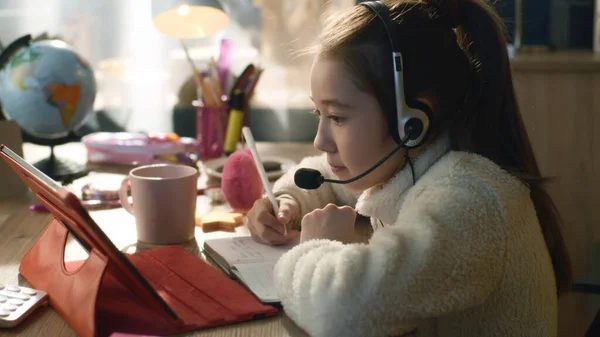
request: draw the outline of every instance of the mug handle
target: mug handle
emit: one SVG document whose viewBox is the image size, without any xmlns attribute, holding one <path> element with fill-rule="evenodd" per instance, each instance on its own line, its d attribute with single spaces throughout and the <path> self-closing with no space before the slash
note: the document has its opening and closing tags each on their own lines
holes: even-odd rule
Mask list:
<svg viewBox="0 0 600 337">
<path fill-rule="evenodd" d="M 121 204 L 126 211 L 133 215 L 134 215 L 134 211 L 128 197 L 127 192 L 129 185 L 130 181 L 130 177 L 125 177 L 122 182 L 121 185 L 119 192 L 119 196 L 121 203 Z"/>
</svg>

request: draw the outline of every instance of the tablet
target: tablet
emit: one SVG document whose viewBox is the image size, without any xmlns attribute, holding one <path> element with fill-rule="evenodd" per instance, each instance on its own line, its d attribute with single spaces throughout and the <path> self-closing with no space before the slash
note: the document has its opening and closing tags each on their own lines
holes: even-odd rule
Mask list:
<svg viewBox="0 0 600 337">
<path fill-rule="evenodd" d="M 122 252 L 118 250 L 112 242 L 95 222 L 83 206 L 78 197 L 36 168 L 7 147 L 0 143 L 0 155 L 19 176 L 31 190 L 53 215 L 57 220 L 61 221 L 76 240 L 89 252 L 93 249 L 107 257 L 112 266 L 111 272 L 117 280 L 136 294 L 148 305 L 160 311 L 166 312 L 171 319 L 177 320 L 178 316 L 174 312 L 150 285 L 147 281 Z"/>
</svg>

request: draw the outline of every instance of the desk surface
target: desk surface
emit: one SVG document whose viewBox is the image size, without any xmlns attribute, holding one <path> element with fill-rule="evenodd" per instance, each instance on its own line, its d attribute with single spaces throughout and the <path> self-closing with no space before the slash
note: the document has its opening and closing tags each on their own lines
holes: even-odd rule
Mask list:
<svg viewBox="0 0 600 337">
<path fill-rule="evenodd" d="M 20 260 L 34 242 L 51 219 L 49 214 L 29 211 L 28 206 L 39 201 L 29 192 L 27 195 L 0 201 L 0 283 L 11 284 L 29 285 L 18 272 Z M 282 312 L 275 317 L 267 319 L 202 330 L 185 336 L 307 336 Z M 122 252 L 130 253 L 154 247 L 137 242 L 134 218 L 121 208 L 111 210 L 94 211 L 90 214 Z M 66 322 L 49 306 L 40 309 L 14 329 L 0 331 L 1 336 L 76 336 L 76 334 Z M 298 161 L 303 157 L 317 153 L 312 144 L 302 143 L 258 143 L 259 153 L 282 156 Z M 240 226 L 235 233 L 219 232 L 203 233 L 200 228 L 196 228 L 196 243 L 184 247 L 212 264 L 210 260 L 206 260 L 200 249 L 205 239 L 230 236 L 249 235 L 246 226 Z M 81 144 L 71 143 L 55 148 L 55 154 L 84 164 L 86 156 L 85 148 Z M 49 153 L 49 148 L 28 144 L 24 144 L 24 157 L 29 163 L 45 158 Z M 78 260 L 87 256 L 84 250 L 74 241 L 69 241 L 65 260 Z M 96 167 L 95 171 L 126 174 L 129 168 L 121 167 Z M 199 195 L 198 200 L 199 212 L 212 208 L 207 197 Z M 208 182 L 204 174 L 200 180 L 200 184 Z M 70 186 L 74 189 L 81 180 Z"/>
</svg>

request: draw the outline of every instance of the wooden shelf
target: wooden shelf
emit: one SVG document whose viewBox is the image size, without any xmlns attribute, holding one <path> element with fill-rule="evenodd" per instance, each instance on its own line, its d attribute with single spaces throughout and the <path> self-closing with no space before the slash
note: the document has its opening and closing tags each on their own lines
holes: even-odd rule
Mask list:
<svg viewBox="0 0 600 337">
<path fill-rule="evenodd" d="M 600 54 L 595 54 L 591 51 L 587 50 L 562 50 L 560 51 L 520 52 L 511 60 L 512 71 L 516 72 L 600 72 Z"/>
</svg>

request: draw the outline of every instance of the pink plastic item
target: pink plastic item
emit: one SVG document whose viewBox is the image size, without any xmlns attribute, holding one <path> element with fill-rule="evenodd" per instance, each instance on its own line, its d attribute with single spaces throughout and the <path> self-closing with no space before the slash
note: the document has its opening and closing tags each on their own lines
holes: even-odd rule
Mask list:
<svg viewBox="0 0 600 337">
<path fill-rule="evenodd" d="M 263 187 L 260 176 L 256 167 L 251 153 L 249 149 L 240 149 L 230 155 L 223 168 L 221 184 L 224 198 L 234 211 L 243 213 L 247 213 L 252 207 L 255 201 L 262 197 Z"/>
<path fill-rule="evenodd" d="M 99 164 L 145 165 L 160 163 L 165 162 L 157 156 L 174 155 L 181 153 L 196 153 L 197 147 L 196 139 L 184 137 L 173 139 L 172 134 L 154 134 L 119 132 L 115 133 L 105 132 L 99 132 L 82 137 L 82 141 L 86 147 L 88 163 Z"/>
</svg>

